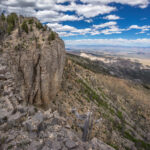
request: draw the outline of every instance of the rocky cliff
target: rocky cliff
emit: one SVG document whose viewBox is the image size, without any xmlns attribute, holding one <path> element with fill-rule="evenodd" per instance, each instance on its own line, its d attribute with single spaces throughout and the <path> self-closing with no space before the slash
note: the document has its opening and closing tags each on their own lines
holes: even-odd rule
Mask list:
<svg viewBox="0 0 150 150">
<path fill-rule="evenodd" d="M 91 139 L 90 141 L 84 142 L 79 137 L 72 129 L 68 122 L 68 118 L 63 117 L 59 114 L 57 110 L 54 111 L 50 108 L 45 111 L 39 108 L 32 105 L 25 105 L 24 100 L 20 94 L 19 86 L 16 85 L 15 75 L 11 73 L 6 61 L 8 56 L 7 53 L 0 53 L 0 150 L 114 150 L 113 148 L 96 138 Z"/>
<path fill-rule="evenodd" d="M 58 36 L 58 35 L 45 26 L 43 26 L 36 18 L 29 18 L 19 17 L 15 14 L 11 14 L 6 18 L 3 14 L 0 19 L 0 150 L 6 150 L 10 149 L 15 150 L 114 150 L 113 148 L 100 140 L 94 137 L 88 141 L 82 141 L 80 137 L 72 129 L 69 123 L 68 117 L 61 116 L 57 109 L 56 100 L 56 96 L 59 90 L 62 89 L 61 84 L 65 61 L 65 50 L 63 41 Z M 47 107 L 47 111 L 44 111 L 43 107 L 36 107 L 41 106 Z"/>
<path fill-rule="evenodd" d="M 1 23 L 1 36 L 3 33 L 3 39 L 0 41 L 2 42 L 1 46 L 1 50 L 5 53 L 8 65 L 11 73 L 14 74 L 16 82 L 20 87 L 20 91 L 23 99 L 27 101 L 28 103 L 32 104 L 48 106 L 52 100 L 56 95 L 60 87 L 65 61 L 65 49 L 64 42 L 59 38 L 57 34 L 52 31 L 47 27 L 42 25 L 37 19 L 33 18 L 29 18 L 19 17 L 14 14 L 10 14 L 7 18 L 3 19 L 3 23 Z"/>
<path fill-rule="evenodd" d="M 93 121 L 92 128 L 91 132 L 88 133 L 88 138 L 89 140 L 95 137 L 108 144 L 115 148 L 117 150 L 150 150 L 150 118 L 149 120 L 150 112 L 150 103 L 149 99 L 150 95 L 150 90 L 135 82 L 129 80 L 123 79 L 106 74 L 103 70 L 99 71 L 93 62 L 88 59 L 78 56 L 70 54 L 67 54 L 67 61 L 64 72 L 62 85 L 63 87 L 59 93 L 55 102 L 57 106 L 59 112 L 67 118 L 69 118 L 68 121 L 73 130 L 77 133 L 79 137 L 83 138 L 82 124 L 85 127 L 84 121 L 81 120 L 84 119 L 85 115 L 89 114 L 89 110 L 92 114 L 91 117 Z M 72 109 L 74 113 L 70 113 Z"/>
<path fill-rule="evenodd" d="M 99 67 L 89 60 L 81 57 L 69 54 L 65 55 L 65 50 L 63 41 L 59 38 L 57 34 L 52 31 L 47 27 L 42 25 L 36 18 L 29 18 L 19 17 L 15 14 L 11 14 L 6 18 L 3 14 L 0 18 L 0 149 L 5 150 L 9 149 L 16 150 L 100 150 L 150 150 L 150 100 L 149 102 L 150 93 L 149 89 L 144 87 L 138 83 L 112 76 L 103 70 L 103 66 Z M 41 105 L 48 108 L 44 111 L 43 107 L 36 107 Z"/>
</svg>

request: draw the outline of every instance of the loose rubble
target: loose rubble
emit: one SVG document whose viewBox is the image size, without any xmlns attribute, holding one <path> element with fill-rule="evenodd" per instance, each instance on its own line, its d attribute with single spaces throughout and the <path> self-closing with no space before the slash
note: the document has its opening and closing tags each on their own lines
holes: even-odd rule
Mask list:
<svg viewBox="0 0 150 150">
<path fill-rule="evenodd" d="M 6 150 L 10 149 L 15 150 L 114 150 L 112 148 L 101 141 L 95 138 L 88 142 L 84 142 L 70 129 L 66 119 L 60 116 L 57 111 L 52 112 L 50 108 L 46 111 L 40 109 L 33 106 L 29 106 L 25 104 L 20 95 L 16 85 L 14 82 L 13 77 L 9 71 L 9 68 L 7 68 L 7 64 L 5 61 L 5 55 L 0 58 L 0 150 Z"/>
</svg>

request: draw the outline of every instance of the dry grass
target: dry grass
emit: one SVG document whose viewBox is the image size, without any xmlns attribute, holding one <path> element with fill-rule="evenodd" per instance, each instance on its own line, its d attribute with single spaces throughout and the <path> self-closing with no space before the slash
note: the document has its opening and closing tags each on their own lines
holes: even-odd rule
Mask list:
<svg viewBox="0 0 150 150">
<path fill-rule="evenodd" d="M 97 76 L 100 80 L 99 79 L 100 84 L 104 86 L 106 88 L 113 93 L 117 94 L 121 96 L 126 99 L 132 99 L 136 101 L 136 102 L 138 101 L 142 103 L 143 104 L 145 104 L 150 106 L 150 91 L 148 90 L 143 88 L 142 86 L 134 84 L 135 83 L 126 80 L 113 77 L 109 76 L 103 76 L 105 75 L 98 74 Z"/>
</svg>

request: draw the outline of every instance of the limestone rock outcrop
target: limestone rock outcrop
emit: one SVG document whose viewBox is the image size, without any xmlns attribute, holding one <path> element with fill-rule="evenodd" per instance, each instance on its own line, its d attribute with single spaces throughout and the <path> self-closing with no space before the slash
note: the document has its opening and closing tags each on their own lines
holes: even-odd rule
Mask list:
<svg viewBox="0 0 150 150">
<path fill-rule="evenodd" d="M 19 87 L 16 86 L 15 80 L 15 76 L 10 72 L 6 61 L 8 56 L 7 53 L 0 54 L 0 150 L 46 150 L 104 150 L 113 150 L 115 149 L 101 141 L 96 138 L 86 142 L 83 142 L 71 128 L 68 123 L 68 119 L 63 117 L 56 111 L 52 112 L 50 108 L 45 111 L 39 108 L 32 105 L 28 105 L 24 104 L 21 95 L 20 97 Z"/>
<path fill-rule="evenodd" d="M 59 89 L 61 82 L 63 71 L 64 64 L 65 60 L 65 51 L 63 42 L 59 39 L 55 41 L 54 41 L 49 45 L 45 44 L 42 48 L 41 50 L 37 49 L 32 49 L 27 51 L 23 51 L 20 53 L 17 52 L 12 60 L 14 63 L 17 57 L 18 61 L 17 64 L 14 64 L 15 68 L 13 71 L 16 74 L 18 74 L 16 80 L 21 79 L 22 83 L 22 90 L 20 90 L 24 92 L 22 94 L 25 100 L 31 104 L 35 104 L 39 105 L 43 104 L 45 105 L 49 104 L 50 100 L 54 98 Z"/>
<path fill-rule="evenodd" d="M 19 22 L 14 28 L 10 35 L 4 36 L 1 46 L 3 53 L 5 53 L 7 61 L 10 71 L 15 77 L 15 79 L 17 86 L 20 86 L 20 91 L 23 99 L 27 100 L 27 103 L 34 104 L 41 106 L 41 105 L 48 106 L 57 93 L 59 89 L 61 83 L 64 65 L 65 63 L 65 48 L 64 43 L 55 32 L 52 31 L 48 28 L 40 23 L 37 19 L 33 18 L 19 18 L 15 20 Z M 26 24 L 28 28 L 27 33 L 24 31 L 23 24 Z"/>
</svg>

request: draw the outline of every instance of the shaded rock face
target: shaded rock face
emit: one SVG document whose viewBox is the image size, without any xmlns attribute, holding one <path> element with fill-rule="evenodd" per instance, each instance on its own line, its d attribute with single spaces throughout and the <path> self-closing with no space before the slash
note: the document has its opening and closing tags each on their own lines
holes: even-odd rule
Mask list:
<svg viewBox="0 0 150 150">
<path fill-rule="evenodd" d="M 54 97 L 58 91 L 61 81 L 65 59 L 64 46 L 62 42 L 60 43 L 54 42 L 52 46 L 50 47 L 45 47 L 40 51 L 33 51 L 33 53 L 23 53 L 20 59 L 20 66 L 21 72 L 19 73 L 23 73 L 24 85 L 23 83 L 24 92 L 24 96 L 27 101 L 32 104 L 33 103 L 41 104 L 44 103 L 45 105 L 49 104 L 50 99 L 54 98 Z"/>
<path fill-rule="evenodd" d="M 65 61 L 65 48 L 64 43 L 55 32 L 45 26 L 42 25 L 37 19 L 33 18 L 18 18 L 16 21 L 17 23 L 10 35 L 6 34 L 3 39 L 1 46 L 0 44 L 0 49 L 2 49 L 3 53 L 6 57 L 7 66 L 9 66 L 10 72 L 14 75 L 16 83 L 20 88 L 20 92 L 23 99 L 27 101 L 27 103 L 34 104 L 41 106 L 41 105 L 48 106 L 58 91 L 61 83 L 62 77 Z M 28 28 L 27 34 L 22 26 L 25 23 Z"/>
<path fill-rule="evenodd" d="M 10 53 L 11 56 L 9 60 L 11 65 L 11 69 L 12 71 L 16 76 L 16 81 L 21 83 L 20 86 L 21 86 L 21 90 L 20 90 L 23 97 L 27 102 L 31 104 L 43 105 L 48 105 L 50 102 L 55 96 L 59 89 L 61 82 L 63 71 L 65 60 L 65 50 L 63 40 L 62 42 L 59 38 L 51 43 L 51 45 L 47 45 L 47 44 L 43 45 L 42 49 L 38 49 L 34 48 L 33 49 L 19 52 L 14 52 Z"/>
</svg>

